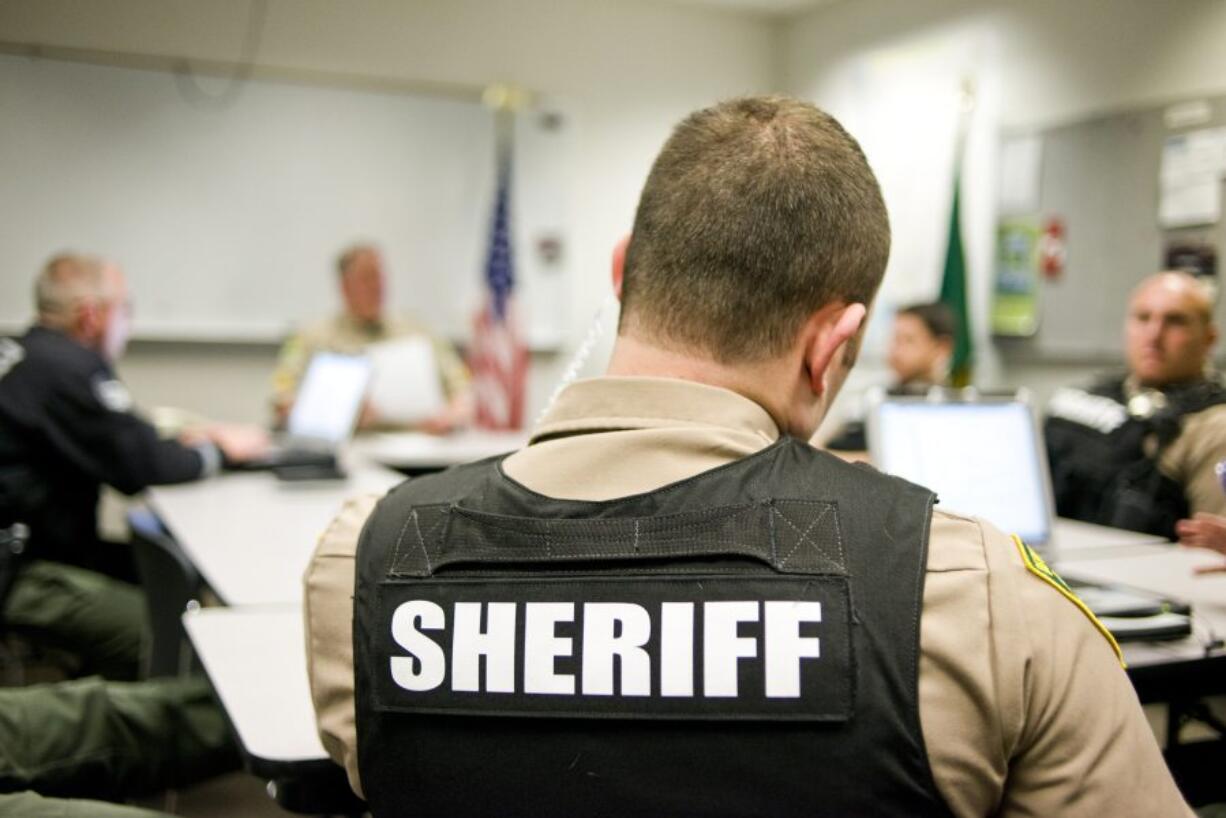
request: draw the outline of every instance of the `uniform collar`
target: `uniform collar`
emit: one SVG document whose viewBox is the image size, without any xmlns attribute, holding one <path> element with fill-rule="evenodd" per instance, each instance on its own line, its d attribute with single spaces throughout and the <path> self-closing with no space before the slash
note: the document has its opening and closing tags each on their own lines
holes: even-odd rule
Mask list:
<svg viewBox="0 0 1226 818">
<path fill-rule="evenodd" d="M 571 435 L 605 431 L 678 427 L 717 427 L 755 434 L 768 443 L 780 438 L 780 431 L 773 419 L 759 404 L 730 390 L 680 379 L 644 377 L 620 377 L 607 376 L 578 381 L 566 387 L 534 432 L 531 442 Z"/>
<path fill-rule="evenodd" d="M 342 311 L 337 318 L 337 324 L 342 327 L 361 336 L 376 337 L 383 334 L 386 322 L 385 318 L 381 317 L 373 322 L 364 321 L 358 319 L 346 311 Z"/>
<path fill-rule="evenodd" d="M 76 339 L 66 331 L 40 323 L 33 323 L 28 328 L 23 339 L 33 339 L 36 343 L 53 344 L 57 345 L 61 348 L 68 348 L 77 350 L 76 354 L 93 358 L 109 371 L 113 369 L 112 365 L 98 350 L 90 348 Z"/>
<path fill-rule="evenodd" d="M 115 378 L 115 366 L 101 353 L 88 347 L 64 331 L 51 326 L 36 323 L 29 326 L 22 338 L 22 346 L 32 345 L 65 361 L 75 361 L 79 366 L 94 370 L 101 369 L 107 378 Z"/>
<path fill-rule="evenodd" d="M 40 323 L 33 323 L 27 328 L 26 337 L 36 337 L 57 338 L 83 347 L 84 346 L 74 339 L 68 333 L 61 329 Z"/>
<path fill-rule="evenodd" d="M 1134 397 L 1147 393 L 1159 393 L 1170 396 L 1176 396 L 1207 385 L 1221 385 L 1221 380 L 1215 371 L 1208 371 L 1203 376 L 1183 381 L 1163 384 L 1159 386 L 1148 387 L 1141 384 L 1135 375 L 1129 374 L 1125 376 L 1121 386 L 1121 390 L 1126 402 Z"/>
</svg>

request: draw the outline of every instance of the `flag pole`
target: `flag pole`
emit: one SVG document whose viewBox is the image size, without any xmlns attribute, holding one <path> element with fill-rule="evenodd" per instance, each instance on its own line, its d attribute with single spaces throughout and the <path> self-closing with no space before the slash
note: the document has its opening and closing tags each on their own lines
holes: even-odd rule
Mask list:
<svg viewBox="0 0 1226 818">
<path fill-rule="evenodd" d="M 494 113 L 495 182 L 489 241 L 484 273 L 485 301 L 474 317 L 474 328 L 469 360 L 474 375 L 475 419 L 478 426 L 490 429 L 517 429 L 522 427 L 529 353 L 520 336 L 513 303 L 516 282 L 512 230 L 511 183 L 516 113 L 529 105 L 531 95 L 514 85 L 496 84 L 488 87 L 483 94 L 483 101 Z"/>
<path fill-rule="evenodd" d="M 494 114 L 495 138 L 495 149 L 500 169 L 509 163 L 509 157 L 514 144 L 514 126 L 516 114 L 532 105 L 533 97 L 531 92 L 514 84 L 504 83 L 495 83 L 486 87 L 482 94 L 482 101 Z"/>
<path fill-rule="evenodd" d="M 973 367 L 973 332 L 970 319 L 969 292 L 961 223 L 961 189 L 963 160 L 970 120 L 976 106 L 976 93 L 973 79 L 966 77 L 962 80 L 955 145 L 953 198 L 951 204 L 947 247 L 938 301 L 948 306 L 955 318 L 955 341 L 949 376 L 950 384 L 955 387 L 965 387 L 971 384 Z"/>
</svg>

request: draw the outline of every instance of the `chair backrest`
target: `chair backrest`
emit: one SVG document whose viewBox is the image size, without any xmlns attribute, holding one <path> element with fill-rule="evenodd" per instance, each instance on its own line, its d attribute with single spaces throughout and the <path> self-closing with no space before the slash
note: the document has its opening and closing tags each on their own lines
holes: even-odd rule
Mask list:
<svg viewBox="0 0 1226 818">
<path fill-rule="evenodd" d="M 174 676 L 185 672 L 190 664 L 191 654 L 181 622 L 181 615 L 188 606 L 198 600 L 202 585 L 199 573 L 155 515 L 146 507 L 133 507 L 128 514 L 134 558 L 146 600 L 151 639 L 145 671 L 147 677 Z"/>
<path fill-rule="evenodd" d="M 21 522 L 13 522 L 12 524 L 0 529 L 0 623 L 2 623 L 3 611 L 3 603 L 16 575 L 18 561 L 25 550 L 30 534 L 29 528 Z"/>
<path fill-rule="evenodd" d="M 29 527 L 20 522 L 12 522 L 8 526 L 0 529 L 0 678 L 6 686 L 20 686 L 26 684 L 25 667 L 22 659 L 11 650 L 7 640 L 4 617 L 4 601 L 16 577 L 19 562 L 23 554 L 30 535 Z"/>
</svg>

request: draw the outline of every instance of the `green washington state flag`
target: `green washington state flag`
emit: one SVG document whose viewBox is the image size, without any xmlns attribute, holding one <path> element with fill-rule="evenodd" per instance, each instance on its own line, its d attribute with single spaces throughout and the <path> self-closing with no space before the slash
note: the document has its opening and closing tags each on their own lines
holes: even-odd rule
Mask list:
<svg viewBox="0 0 1226 818">
<path fill-rule="evenodd" d="M 960 219 L 960 169 L 955 171 L 954 190 L 948 230 L 948 242 L 939 297 L 939 301 L 949 307 L 954 317 L 955 327 L 954 345 L 950 369 L 950 382 L 952 386 L 961 387 L 969 385 L 972 375 L 973 349 L 969 316 L 966 270 Z"/>
</svg>

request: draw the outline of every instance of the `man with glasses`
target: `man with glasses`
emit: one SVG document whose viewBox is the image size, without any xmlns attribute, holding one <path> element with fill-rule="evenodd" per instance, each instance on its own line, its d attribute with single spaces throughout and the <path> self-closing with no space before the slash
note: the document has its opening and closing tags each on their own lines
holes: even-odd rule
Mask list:
<svg viewBox="0 0 1226 818">
<path fill-rule="evenodd" d="M 126 280 L 119 267 L 88 256 L 64 254 L 47 261 L 35 284 L 37 320 L 21 338 L 0 339 L 0 529 L 19 523 L 29 528 L 29 541 L 2 607 L 6 626 L 35 634 L 46 644 L 70 651 L 83 661 L 80 671 L 131 679 L 138 663 L 144 611 L 128 549 L 101 539 L 97 531 L 97 506 L 102 483 L 134 495 L 150 485 L 183 482 L 211 475 L 226 461 L 251 457 L 264 447 L 264 435 L 242 427 L 213 426 L 191 441 L 160 439 L 154 427 L 133 410 L 132 399 L 112 368 L 128 342 L 130 309 Z"/>
</svg>

